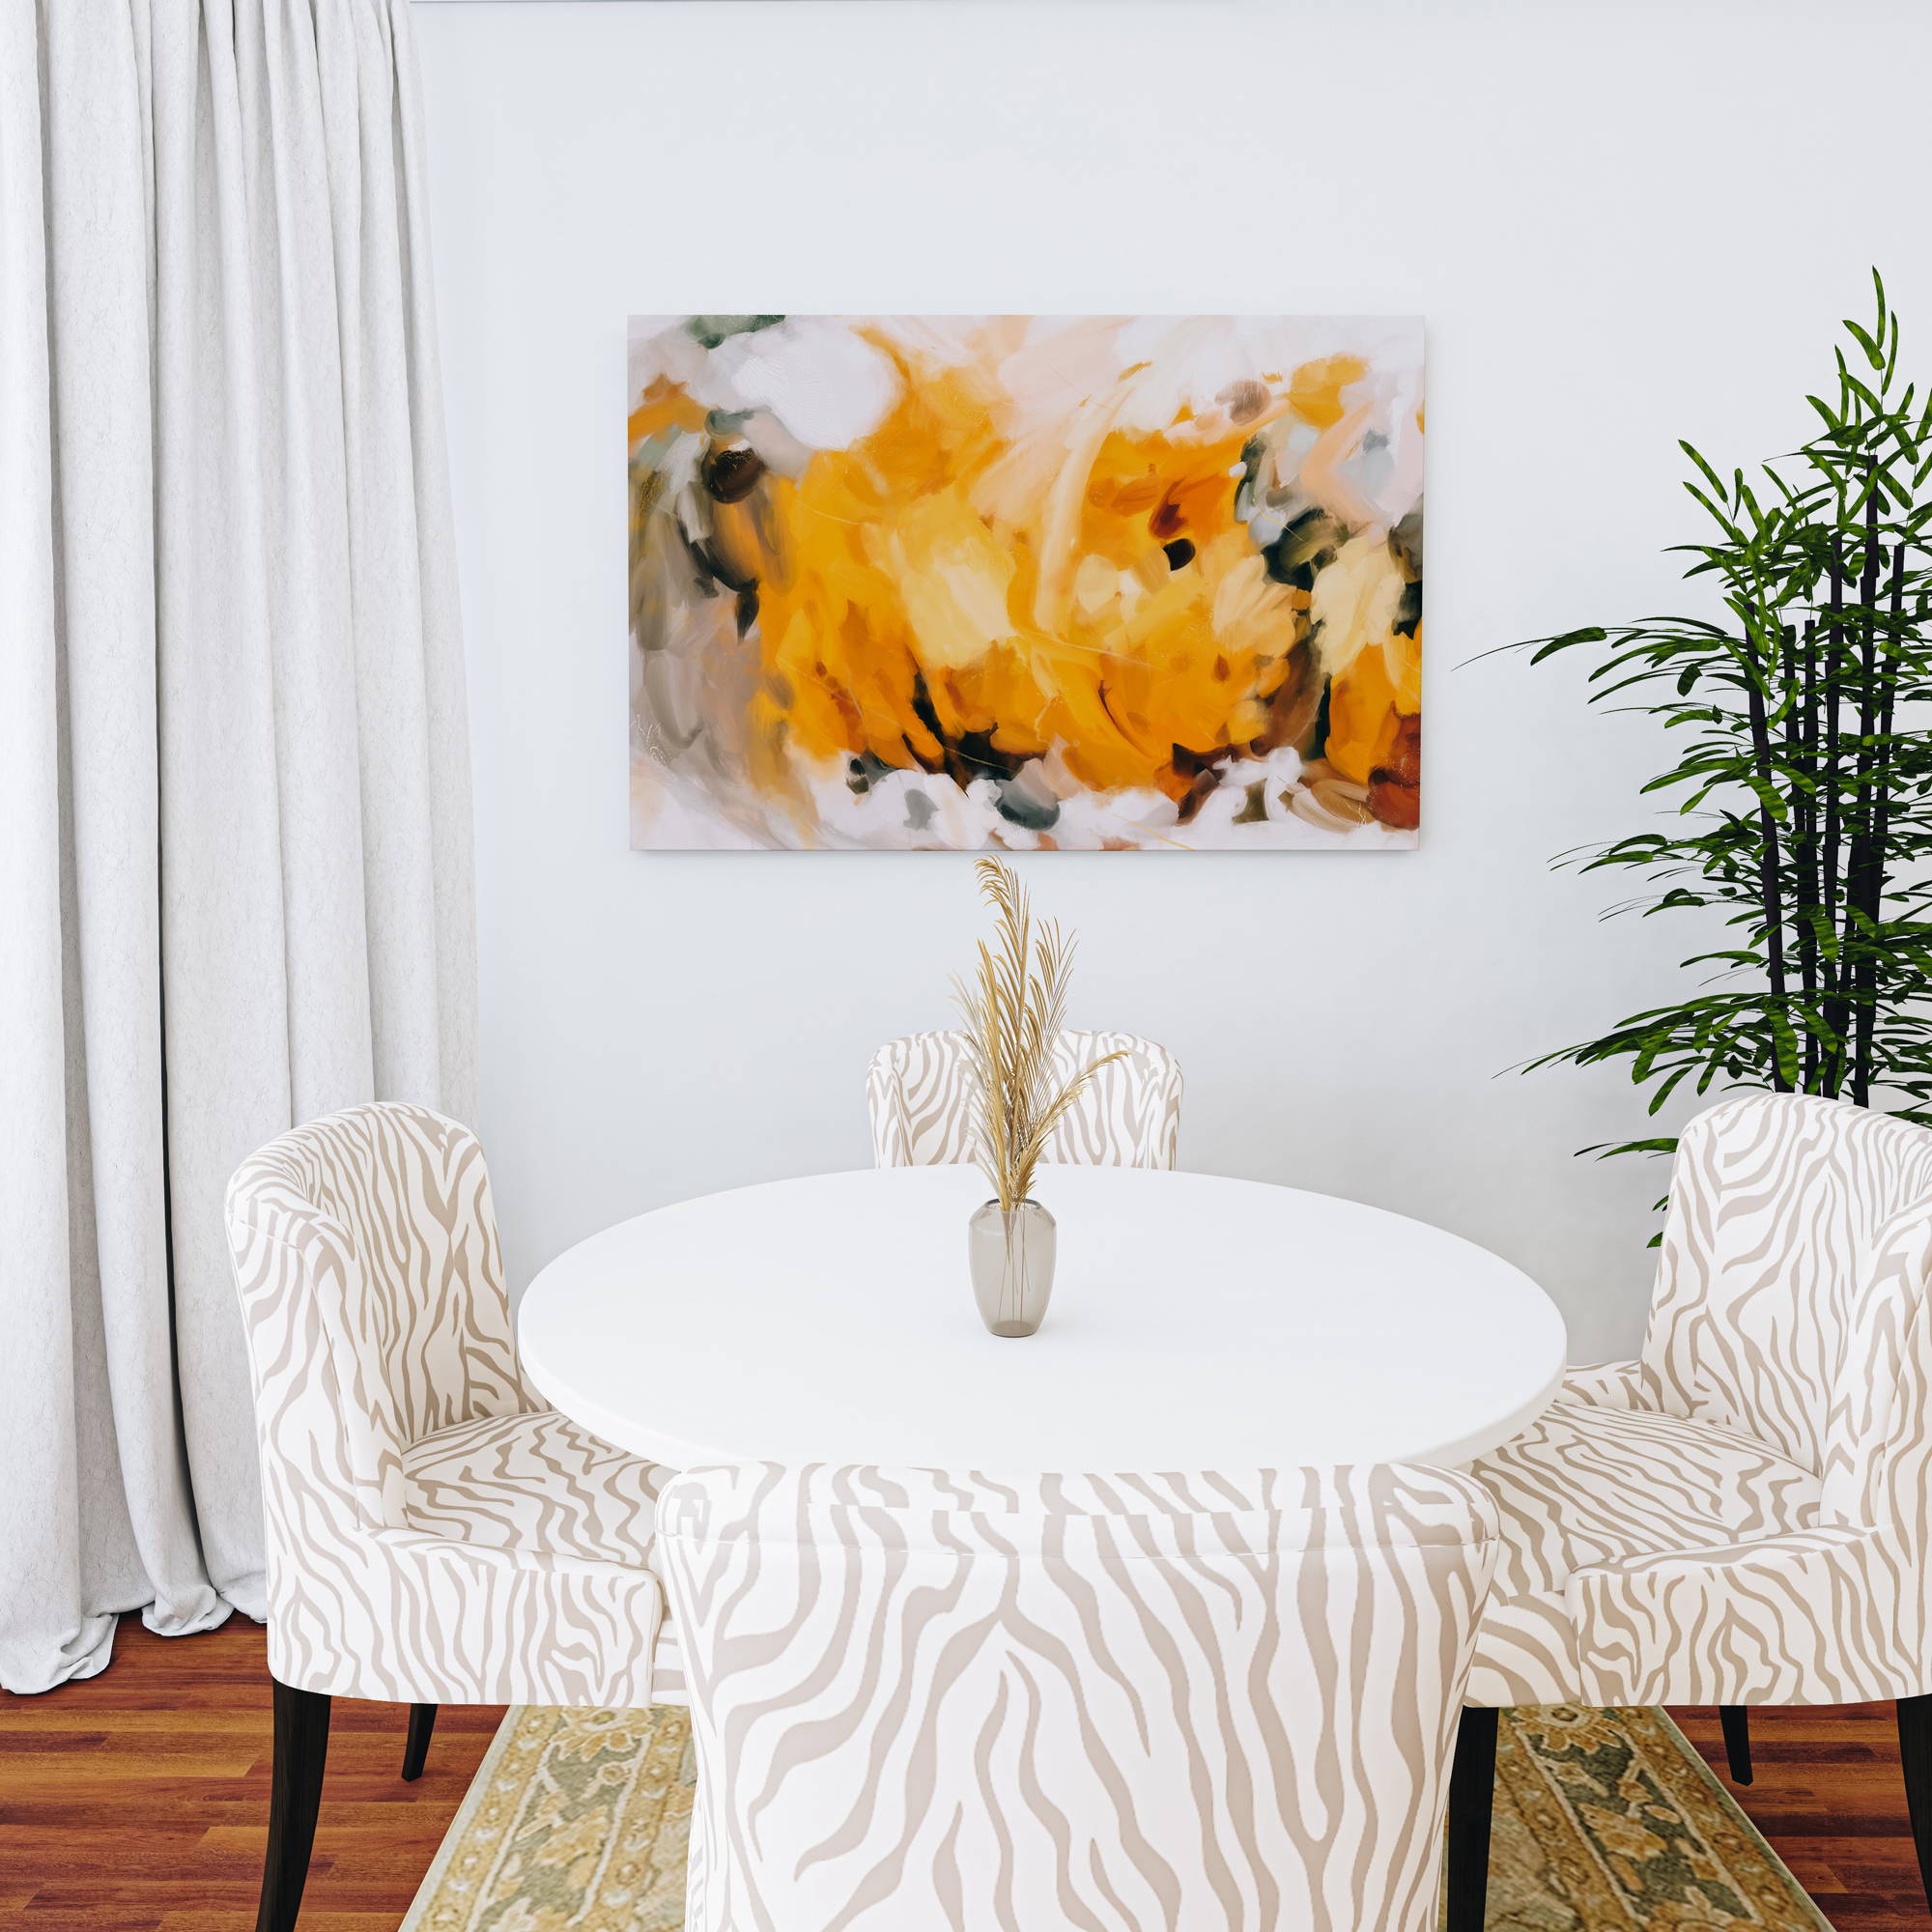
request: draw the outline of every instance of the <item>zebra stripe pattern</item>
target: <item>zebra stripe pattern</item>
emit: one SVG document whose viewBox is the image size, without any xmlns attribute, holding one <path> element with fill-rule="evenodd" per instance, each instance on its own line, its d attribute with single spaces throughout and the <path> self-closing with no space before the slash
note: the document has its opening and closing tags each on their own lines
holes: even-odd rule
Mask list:
<svg viewBox="0 0 1932 1932">
<path fill-rule="evenodd" d="M 1171 1169 L 1176 1163 L 1182 1086 L 1180 1067 L 1165 1048 L 1131 1034 L 1066 1030 L 1056 1036 L 1050 1055 L 1054 1075 L 1063 1082 L 1109 1052 L 1126 1056 L 1096 1070 L 1048 1140 L 1044 1156 L 1048 1162 Z M 980 1085 L 964 1036 L 954 1030 L 910 1036 L 880 1046 L 867 1068 L 867 1092 L 875 1162 L 880 1167 L 963 1163 L 973 1160 Z"/>
<path fill-rule="evenodd" d="M 472 1133 L 424 1109 L 388 1103 L 353 1108 L 279 1137 L 241 1167 L 228 1188 L 227 1224 L 251 1360 L 268 1526 L 270 1669 L 293 1689 L 396 1701 L 639 1705 L 682 1695 L 652 1561 L 656 1492 L 666 1472 L 604 1444 L 540 1405 L 518 1370 L 485 1161 Z"/>
<path fill-rule="evenodd" d="M 1473 1467 L 1497 1499 L 1506 1549 L 1480 1636 L 1469 1699 L 1478 1704 L 1828 1703 L 1916 1696 L 1932 1690 L 1927 1568 L 1932 1533 L 1932 1133 L 1882 1114 L 1811 1096 L 1755 1095 L 1720 1103 L 1689 1124 L 1680 1140 L 1651 1321 L 1640 1360 L 1571 1372 L 1556 1404 L 1530 1431 Z"/>
<path fill-rule="evenodd" d="M 998 1481 L 980 1475 L 852 1467 L 745 1465 L 677 1475 L 660 1498 L 660 1559 L 686 1660 L 698 1775 L 687 1904 L 688 1932 L 1434 1932 L 1447 1768 L 1477 1621 L 1495 1555 L 1493 1510 L 1481 1487 L 1460 1475 L 1410 1467 Z"/>
<path fill-rule="evenodd" d="M 426 1436 L 403 1452 L 406 1518 L 413 1527 L 482 1547 L 543 1548 L 584 1560 L 650 1567 L 658 1492 L 672 1471 L 612 1447 L 554 1409 L 507 1416 L 483 1416 Z"/>
</svg>

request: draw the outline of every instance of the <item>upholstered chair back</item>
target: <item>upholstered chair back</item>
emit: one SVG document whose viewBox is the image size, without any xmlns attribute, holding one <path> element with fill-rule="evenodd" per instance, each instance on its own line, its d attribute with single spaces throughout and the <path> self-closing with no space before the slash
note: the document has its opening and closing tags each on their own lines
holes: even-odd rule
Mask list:
<svg viewBox="0 0 1932 1932">
<path fill-rule="evenodd" d="M 535 1408 L 518 1371 L 487 1174 L 480 1144 L 467 1128 L 420 1107 L 382 1102 L 339 1112 L 279 1137 L 239 1168 L 228 1192 L 228 1224 L 249 1340 L 267 1471 L 290 1466 L 340 1487 L 366 1526 L 402 1526 L 401 1457 L 408 1445 L 453 1423 Z"/>
<path fill-rule="evenodd" d="M 353 1108 L 285 1134 L 243 1163 L 230 1183 L 226 1220 L 252 1368 L 267 1528 L 270 1669 L 282 1685 L 308 1691 L 397 1701 L 636 1705 L 658 1694 L 662 1593 L 640 1547 L 609 1559 L 582 1547 L 585 1523 L 608 1502 L 610 1518 L 647 1541 L 651 1465 L 636 1463 L 620 1493 L 602 1494 L 617 1452 L 572 1442 L 569 1426 L 529 1396 L 518 1375 L 484 1160 L 469 1131 L 419 1107 L 383 1104 Z M 464 1463 L 455 1435 L 527 1416 L 544 1427 L 496 1435 L 490 1462 Z M 432 1501 L 408 1463 L 441 1435 L 444 1449 Z"/>
<path fill-rule="evenodd" d="M 1179 1065 L 1162 1046 L 1129 1034 L 1066 1030 L 1057 1035 L 1051 1054 L 1055 1074 L 1063 1080 L 1105 1055 L 1119 1051 L 1126 1056 L 1097 1070 L 1050 1138 L 1044 1157 L 1051 1162 L 1171 1169 L 1176 1159 L 1182 1084 Z M 980 1085 L 963 1034 L 944 1031 L 910 1036 L 879 1047 L 868 1068 L 867 1091 L 876 1166 L 900 1166 L 966 1162 L 973 1159 Z"/>
<path fill-rule="evenodd" d="M 1445 1783 L 1475 1626 L 1493 1566 L 1493 1508 L 1482 1486 L 1457 1474 L 1407 1467 L 1018 1481 L 925 1471 L 750 1465 L 673 1477 L 659 1501 L 659 1555 L 689 1682 L 698 1776 L 687 1922 L 691 1932 L 1035 1932 L 1037 1927 L 1293 1927 L 1298 1932 L 1421 1932 L 1435 1925 Z"/>
<path fill-rule="evenodd" d="M 1825 1521 L 1887 1521 L 1882 1492 L 1912 1469 L 1922 1474 L 1932 1409 L 1927 1384 L 1928 1281 L 1932 1279 L 1932 1132 L 1847 1103 L 1802 1095 L 1759 1094 L 1723 1102 L 1689 1123 L 1680 1141 L 1642 1369 L 1651 1406 L 1759 1441 L 1822 1477 Z M 1921 1495 L 1910 1504 L 1915 1523 L 1926 1507 Z"/>
</svg>

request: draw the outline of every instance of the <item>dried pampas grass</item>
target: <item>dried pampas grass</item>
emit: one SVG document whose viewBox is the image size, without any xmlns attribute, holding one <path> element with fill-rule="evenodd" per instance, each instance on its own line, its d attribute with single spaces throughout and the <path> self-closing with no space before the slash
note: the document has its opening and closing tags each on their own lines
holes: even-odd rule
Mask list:
<svg viewBox="0 0 1932 1932">
<path fill-rule="evenodd" d="M 996 913 L 994 941 L 978 947 L 978 968 L 970 983 L 954 979 L 954 995 L 980 1087 L 974 1153 L 1007 1212 L 1030 1196 L 1035 1172 L 1052 1131 L 1098 1067 L 1125 1056 L 1121 1050 L 1094 1060 L 1055 1090 L 1051 1051 L 1064 1023 L 1075 941 L 1051 920 L 1036 926 L 1028 895 L 1007 864 L 990 856 L 975 862 L 981 895 Z"/>
</svg>

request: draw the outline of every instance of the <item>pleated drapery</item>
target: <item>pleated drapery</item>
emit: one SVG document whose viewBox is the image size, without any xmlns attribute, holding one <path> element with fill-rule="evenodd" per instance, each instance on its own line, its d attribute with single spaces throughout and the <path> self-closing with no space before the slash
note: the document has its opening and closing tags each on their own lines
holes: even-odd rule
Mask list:
<svg viewBox="0 0 1932 1932">
<path fill-rule="evenodd" d="M 226 1178 L 245 1154 L 297 1121 L 377 1096 L 473 1113 L 474 968 L 468 753 L 424 211 L 422 134 L 406 0 L 0 0 L 0 1685 L 35 1691 L 107 1662 L 115 1612 L 140 1606 L 154 1630 L 185 1634 L 264 1606 L 260 1501 L 245 1360 L 220 1215 Z"/>
</svg>

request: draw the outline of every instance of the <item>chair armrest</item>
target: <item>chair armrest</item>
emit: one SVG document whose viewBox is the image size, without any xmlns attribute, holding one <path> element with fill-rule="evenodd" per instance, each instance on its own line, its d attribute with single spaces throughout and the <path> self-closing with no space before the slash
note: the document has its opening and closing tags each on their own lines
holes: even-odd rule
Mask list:
<svg viewBox="0 0 1932 1932">
<path fill-rule="evenodd" d="M 626 1707 L 650 1703 L 655 1654 L 665 1620 L 661 1581 L 650 1569 L 546 1552 L 469 1544 L 416 1529 L 384 1529 L 317 1539 L 295 1554 L 274 1548 L 270 1565 L 269 1668 L 283 1684 L 331 1694 L 396 1702 L 592 1704 Z"/>
<path fill-rule="evenodd" d="M 1867 1525 L 1824 1525 L 1759 1539 L 1631 1555 L 1578 1568 L 1571 1577 L 1572 1585 L 1590 1577 L 1665 1577 L 1686 1572 L 1737 1574 L 1748 1569 L 1762 1570 L 1813 1560 L 1817 1556 L 1857 1550 L 1878 1535 Z"/>
<path fill-rule="evenodd" d="M 1585 1699 L 1602 1704 L 1804 1703 L 1863 1702 L 1924 1690 L 1915 1634 L 1923 1624 L 1922 1606 L 1902 1595 L 1919 1589 L 1915 1566 L 1902 1561 L 1897 1534 L 1847 1523 L 1799 1530 L 1769 1538 L 1631 1556 L 1580 1568 L 1568 1578 L 1565 1608 L 1576 1629 Z"/>
<path fill-rule="evenodd" d="M 630 1577 L 654 1577 L 656 1574 L 645 1565 L 631 1565 L 535 1550 L 472 1544 L 427 1531 L 385 1527 L 369 1533 L 384 1550 L 405 1560 L 476 1567 L 493 1574 L 534 1573 L 561 1577 L 618 1578 Z"/>
<path fill-rule="evenodd" d="M 1640 1362 L 1633 1360 L 1567 1366 L 1555 1402 L 1629 1410 L 1646 1409 L 1653 1406 L 1643 1399 Z"/>
</svg>

